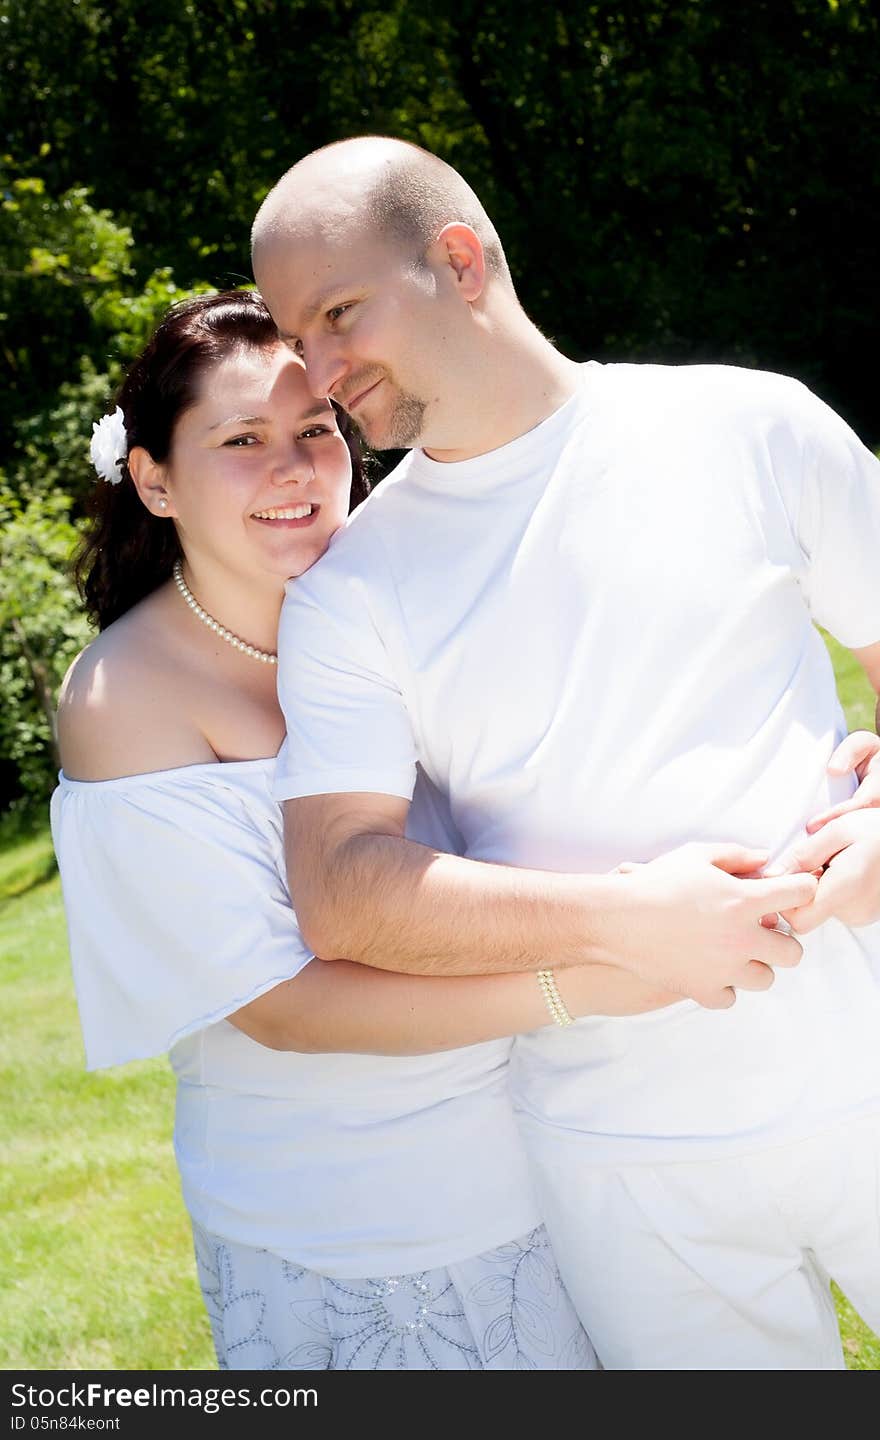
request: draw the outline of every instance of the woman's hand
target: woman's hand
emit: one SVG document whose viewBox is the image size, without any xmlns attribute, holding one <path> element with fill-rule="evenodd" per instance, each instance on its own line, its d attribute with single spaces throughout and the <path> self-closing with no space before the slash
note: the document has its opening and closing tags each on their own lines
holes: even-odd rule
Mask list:
<svg viewBox="0 0 880 1440">
<path fill-rule="evenodd" d="M 783 916 L 797 934 L 807 934 L 831 916 L 855 928 L 880 920 L 880 811 L 875 808 L 877 801 L 867 801 L 868 808 L 847 810 L 825 819 L 820 827 L 793 848 L 788 858 L 788 869 L 821 872 L 815 898 L 810 904 Z M 870 782 L 872 789 L 878 782 L 876 770 Z"/>
<path fill-rule="evenodd" d="M 819 879 L 815 901 L 797 911 L 783 914 L 794 932 L 806 935 L 832 916 L 855 928 L 880 920 L 880 737 L 868 731 L 856 731 L 847 736 L 835 750 L 828 765 L 828 773 L 838 777 L 854 772 L 860 783 L 851 797 L 813 816 L 806 825 L 807 836 L 788 853 L 785 862 L 786 871 L 812 871 Z"/>
<path fill-rule="evenodd" d="M 833 753 L 827 768 L 830 775 L 840 777 L 853 772 L 861 783 L 849 799 L 830 807 L 811 818 L 806 825 L 808 834 L 814 834 L 824 826 L 841 816 L 857 810 L 880 807 L 880 736 L 866 731 L 854 731 L 843 740 Z"/>
</svg>

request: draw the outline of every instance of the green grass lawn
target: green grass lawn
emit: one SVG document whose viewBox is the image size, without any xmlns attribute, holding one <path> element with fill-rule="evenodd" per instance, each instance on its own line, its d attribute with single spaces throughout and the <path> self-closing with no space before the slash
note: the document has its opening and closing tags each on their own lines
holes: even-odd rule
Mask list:
<svg viewBox="0 0 880 1440">
<path fill-rule="evenodd" d="M 68 964 L 60 890 L 46 828 L 38 828 L 0 849 L 0 1007 L 3 1017 L 0 1081 L 6 1101 L 0 1117 L 0 1214 L 0 1308 L 0 1368 L 28 1370 L 192 1370 L 216 1367 L 196 1281 L 187 1219 L 180 1197 L 172 1150 L 173 1080 L 166 1062 L 159 1059 L 86 1075 Z M 873 728 L 873 700 L 857 662 L 829 641 L 841 696 L 852 728 Z M 880 1370 L 880 1344 L 840 1294 L 836 1296 L 849 1369 Z"/>
<path fill-rule="evenodd" d="M 846 713 L 849 728 L 874 730 L 875 697 L 862 669 L 851 653 L 826 634 L 824 638 L 833 662 L 839 695 Z"/>
<path fill-rule="evenodd" d="M 8 849 L 0 858 L 0 991 L 3 1019 L 0 1082 L 6 1100 L 0 1120 L 0 1310 L 0 1368 L 7 1370 L 216 1369 L 216 1363 L 196 1281 L 187 1217 L 180 1196 L 171 1145 L 174 1085 L 168 1063 L 159 1059 L 86 1075 L 68 963 L 59 881 L 45 878 L 48 837 L 44 832 Z"/>
</svg>

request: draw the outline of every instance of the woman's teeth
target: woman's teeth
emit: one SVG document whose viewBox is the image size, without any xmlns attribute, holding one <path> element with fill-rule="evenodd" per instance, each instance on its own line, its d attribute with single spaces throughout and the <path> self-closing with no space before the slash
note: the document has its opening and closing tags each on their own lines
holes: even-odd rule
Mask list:
<svg viewBox="0 0 880 1440">
<path fill-rule="evenodd" d="M 269 520 L 293 520 L 307 517 L 312 514 L 313 508 L 312 504 L 303 504 L 293 507 L 278 509 L 274 508 L 253 513 L 255 518 Z"/>
</svg>

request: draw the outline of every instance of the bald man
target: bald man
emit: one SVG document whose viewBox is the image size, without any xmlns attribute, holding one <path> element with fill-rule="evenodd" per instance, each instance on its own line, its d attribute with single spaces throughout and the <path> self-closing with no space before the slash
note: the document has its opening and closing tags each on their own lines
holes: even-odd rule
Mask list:
<svg viewBox="0 0 880 1440">
<path fill-rule="evenodd" d="M 279 685 L 289 731 L 276 782 L 285 807 L 292 895 L 303 930 L 317 953 L 420 974 L 536 970 L 552 1023 L 515 1043 L 511 1083 L 561 1271 L 604 1363 L 611 1368 L 838 1368 L 844 1364 L 826 1277 L 833 1274 L 869 1322 L 880 1328 L 880 1001 L 876 896 L 864 879 L 880 869 L 877 814 L 854 815 L 825 875 L 758 873 L 800 844 L 808 817 L 834 801 L 826 769 L 844 726 L 817 620 L 851 647 L 880 691 L 879 466 L 841 420 L 794 380 L 731 368 L 577 365 L 559 353 L 521 310 L 496 231 L 470 186 L 438 158 L 396 140 L 369 136 L 328 147 L 299 161 L 267 197 L 253 225 L 253 270 L 285 340 L 303 360 L 314 392 L 342 404 L 374 447 L 412 449 L 309 574 L 290 586 L 281 619 Z M 586 960 L 612 964 L 685 998 L 644 1017 L 567 1021 L 564 968 Z M 446 857 L 403 838 L 417 761 L 449 797 L 467 854 Z"/>
</svg>

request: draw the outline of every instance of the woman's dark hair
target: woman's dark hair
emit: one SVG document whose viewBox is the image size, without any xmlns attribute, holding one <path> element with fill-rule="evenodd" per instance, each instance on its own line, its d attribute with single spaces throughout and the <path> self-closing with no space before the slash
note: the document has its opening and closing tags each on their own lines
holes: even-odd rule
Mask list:
<svg viewBox="0 0 880 1440">
<path fill-rule="evenodd" d="M 232 290 L 189 299 L 171 307 L 125 378 L 116 399 L 124 415 L 129 450 L 140 445 L 160 465 L 169 458 L 175 424 L 182 413 L 197 403 L 202 374 L 238 348 L 267 349 L 279 343 L 277 328 L 262 298 L 254 291 Z M 120 484 L 96 483 L 89 508 L 89 524 L 73 567 L 77 584 L 90 618 L 103 630 L 171 576 L 173 565 L 181 553 L 174 524 L 153 516 L 140 501 L 126 464 Z M 369 487 L 358 442 L 345 413 L 334 407 L 352 459 L 352 508 L 367 495 Z"/>
</svg>

